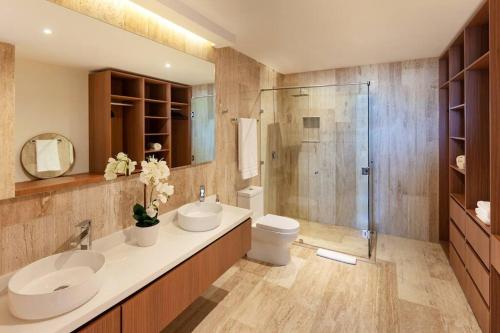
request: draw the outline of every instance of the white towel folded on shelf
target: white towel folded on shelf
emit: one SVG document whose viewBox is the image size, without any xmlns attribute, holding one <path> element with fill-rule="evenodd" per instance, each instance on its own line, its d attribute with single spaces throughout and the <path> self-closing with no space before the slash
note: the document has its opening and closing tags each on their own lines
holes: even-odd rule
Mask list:
<svg viewBox="0 0 500 333">
<path fill-rule="evenodd" d="M 61 169 L 59 153 L 58 148 L 58 142 L 57 138 L 52 140 L 35 140 L 36 150 L 36 158 L 37 170 L 38 172 L 55 171 L 60 171 Z"/>
<path fill-rule="evenodd" d="M 489 215 L 490 209 L 490 202 L 484 201 L 478 201 L 477 203 L 477 207 L 482 209 L 488 212 Z"/>
<path fill-rule="evenodd" d="M 238 143 L 239 165 L 239 170 L 243 179 L 248 179 L 258 175 L 258 156 L 257 125 L 257 120 L 248 118 L 239 118 L 238 123 Z"/>
<path fill-rule="evenodd" d="M 480 208 L 476 208 L 475 211 L 478 218 L 484 223 L 488 225 L 490 225 L 490 218 L 489 213 L 487 213 L 484 209 Z"/>
</svg>

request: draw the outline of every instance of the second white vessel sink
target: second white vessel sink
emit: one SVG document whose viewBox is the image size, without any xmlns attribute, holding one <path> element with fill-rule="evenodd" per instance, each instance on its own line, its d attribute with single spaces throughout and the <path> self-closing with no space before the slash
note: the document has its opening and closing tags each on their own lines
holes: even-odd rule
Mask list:
<svg viewBox="0 0 500 333">
<path fill-rule="evenodd" d="M 76 250 L 58 254 L 41 259 L 25 267 L 13 275 L 8 284 L 8 293 L 9 307 L 12 314 L 20 319 L 37 320 L 57 316 L 70 311 L 89 301 L 100 289 L 102 282 L 101 273 L 106 259 L 100 252 Z"/>
<path fill-rule="evenodd" d="M 217 228 L 221 223 L 222 211 L 223 209 L 221 204 L 209 202 L 198 202 L 184 205 L 178 209 L 178 223 L 181 228 L 188 231 L 198 232 L 211 230 Z"/>
</svg>

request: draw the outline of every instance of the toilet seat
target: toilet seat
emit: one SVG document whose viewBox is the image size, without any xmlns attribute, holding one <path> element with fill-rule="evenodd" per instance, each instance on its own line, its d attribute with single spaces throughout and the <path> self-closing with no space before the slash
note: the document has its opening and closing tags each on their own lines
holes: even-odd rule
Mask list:
<svg viewBox="0 0 500 333">
<path fill-rule="evenodd" d="M 256 221 L 256 227 L 262 229 L 268 230 L 273 232 L 289 234 L 298 233 L 300 225 L 296 220 L 289 218 L 275 215 L 271 214 L 267 214 Z"/>
</svg>

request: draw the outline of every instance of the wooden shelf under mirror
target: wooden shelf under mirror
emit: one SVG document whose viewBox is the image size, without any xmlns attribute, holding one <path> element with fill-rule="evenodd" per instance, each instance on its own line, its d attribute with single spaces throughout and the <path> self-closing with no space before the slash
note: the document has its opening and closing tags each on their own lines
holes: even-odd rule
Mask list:
<svg viewBox="0 0 500 333">
<path fill-rule="evenodd" d="M 95 172 L 103 172 L 108 158 L 115 155 L 119 152 L 126 152 L 132 160 L 141 161 L 148 156 L 164 159 L 170 167 L 177 167 L 191 164 L 191 119 L 190 115 L 191 91 L 190 86 L 112 69 L 101 70 L 90 74 L 90 171 Z M 161 149 L 156 151 L 151 148 L 152 143 L 157 143 L 161 144 Z"/>
</svg>

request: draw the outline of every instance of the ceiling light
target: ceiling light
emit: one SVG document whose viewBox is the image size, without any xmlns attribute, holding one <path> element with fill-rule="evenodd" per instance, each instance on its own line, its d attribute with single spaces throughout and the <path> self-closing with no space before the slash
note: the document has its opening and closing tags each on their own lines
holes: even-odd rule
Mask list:
<svg viewBox="0 0 500 333">
<path fill-rule="evenodd" d="M 48 28 L 44 28 L 43 31 L 44 34 L 46 35 L 50 35 L 54 32 L 52 30 Z"/>
<path fill-rule="evenodd" d="M 167 68 L 171 68 L 171 64 L 170 63 L 166 63 L 165 66 Z"/>
</svg>

